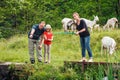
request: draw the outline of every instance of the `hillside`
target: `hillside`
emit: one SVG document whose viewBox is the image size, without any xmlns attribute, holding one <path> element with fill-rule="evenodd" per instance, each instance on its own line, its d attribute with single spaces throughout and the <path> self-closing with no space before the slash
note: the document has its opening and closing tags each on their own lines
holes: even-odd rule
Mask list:
<svg viewBox="0 0 120 80">
<path fill-rule="evenodd" d="M 120 38 L 119 33 L 120 35 L 120 30 L 114 30 L 112 31 L 100 31 L 102 32 L 95 31 L 92 33 L 91 34 L 91 45 L 90 43 L 93 53 L 94 61 L 101 61 L 102 58 L 102 61 L 111 62 L 120 62 L 120 44 Z M 63 61 L 68 60 L 73 60 L 77 61 L 80 60 L 81 56 L 81 52 L 79 44 L 79 36 L 74 35 L 70 34 L 64 34 L 62 30 L 58 30 L 54 31 L 53 29 L 54 38 L 51 51 L 51 64 L 54 65 L 54 64 L 58 65 L 58 66 L 63 64 Z M 17 35 L 16 35 L 8 39 L 1 39 L 0 42 L 0 61 L 5 61 L 22 62 L 29 62 L 28 47 L 28 41 L 27 34 L 21 34 Z M 117 43 L 117 49 L 115 53 L 111 56 L 110 55 L 108 59 L 107 56 L 103 55 L 102 56 L 100 55 L 101 45 L 101 40 L 103 36 L 109 36 L 113 38 L 114 38 Z M 86 52 L 87 56 L 88 58 L 88 55 Z M 61 33 L 58 33 L 59 32 Z"/>
<path fill-rule="evenodd" d="M 91 80 L 93 79 L 93 75 L 94 76 L 96 80 L 99 80 L 103 78 L 104 76 L 104 68 L 101 66 L 97 67 L 97 69 L 94 65 L 92 68 L 88 68 L 86 72 L 83 73 L 85 74 L 80 73 L 78 69 L 77 72 L 73 69 L 72 68 L 68 68 L 66 71 L 65 69 L 63 65 L 64 65 L 64 61 L 79 61 L 81 58 L 81 53 L 79 43 L 79 36 L 78 36 L 71 34 L 67 34 L 63 33 L 63 30 L 53 30 L 54 36 L 54 38 L 51 51 L 51 63 L 49 64 L 39 63 L 35 63 L 35 65 L 31 65 L 29 60 L 28 49 L 28 41 L 27 34 L 22 35 L 24 34 L 15 35 L 12 37 L 8 39 L 0 39 L 0 62 L 24 62 L 28 63 L 25 70 L 27 72 L 27 71 L 32 73 L 34 73 L 30 75 L 31 74 L 27 73 L 29 76 L 28 79 L 31 80 L 86 80 L 84 79 L 89 80 L 88 78 L 91 78 Z M 114 30 L 112 31 L 103 31 L 99 32 L 95 31 L 96 32 L 91 33 L 91 45 L 90 43 L 93 52 L 94 62 L 120 62 L 120 38 L 119 33 L 120 35 L 120 30 Z M 104 53 L 101 57 L 100 52 L 101 38 L 104 36 L 109 36 L 113 37 L 116 41 L 117 43 L 117 48 L 116 52 L 112 55 L 104 55 Z M 113 70 L 110 67 L 107 74 L 110 79 L 111 80 L 113 80 L 112 74 L 109 71 Z M 118 75 L 118 76 L 120 80 L 120 75 Z M 75 68 L 81 68 L 79 67 L 81 66 L 77 67 Z M 26 80 L 24 79 L 20 78 L 22 79 L 20 80 Z M 88 54 L 87 57 L 88 59 Z M 120 72 L 119 70 L 118 73 Z M 108 67 L 107 68 L 108 70 Z"/>
</svg>

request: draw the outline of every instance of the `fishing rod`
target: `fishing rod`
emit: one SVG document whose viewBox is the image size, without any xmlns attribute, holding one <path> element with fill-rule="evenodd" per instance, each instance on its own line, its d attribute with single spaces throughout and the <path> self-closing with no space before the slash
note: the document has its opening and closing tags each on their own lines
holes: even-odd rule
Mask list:
<svg viewBox="0 0 120 80">
<path fill-rule="evenodd" d="M 53 34 L 75 34 L 75 32 L 53 32 Z"/>
</svg>

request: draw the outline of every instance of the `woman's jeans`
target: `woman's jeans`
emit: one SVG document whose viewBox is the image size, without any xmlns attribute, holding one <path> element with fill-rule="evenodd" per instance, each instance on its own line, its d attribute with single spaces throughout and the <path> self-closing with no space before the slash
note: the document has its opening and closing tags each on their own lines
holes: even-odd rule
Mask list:
<svg viewBox="0 0 120 80">
<path fill-rule="evenodd" d="M 85 51 L 87 50 L 88 52 L 89 57 L 92 58 L 92 52 L 90 46 L 90 36 L 86 36 L 88 37 L 80 37 L 80 41 L 82 50 L 82 57 L 85 57 L 86 55 Z"/>
</svg>

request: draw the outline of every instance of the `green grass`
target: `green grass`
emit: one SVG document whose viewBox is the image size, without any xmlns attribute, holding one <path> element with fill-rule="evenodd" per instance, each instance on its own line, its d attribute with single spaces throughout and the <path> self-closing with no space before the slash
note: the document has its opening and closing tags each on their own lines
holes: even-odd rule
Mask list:
<svg viewBox="0 0 120 80">
<path fill-rule="evenodd" d="M 34 65 L 35 70 L 31 71 L 35 74 L 32 76 L 30 76 L 30 80 L 37 79 L 35 80 L 43 79 L 46 77 L 47 80 L 49 76 L 50 79 L 59 80 L 69 80 L 73 78 L 78 80 L 82 80 L 80 75 L 75 73 L 74 70 L 70 69 L 68 69 L 65 73 L 63 69 L 62 70 L 64 62 L 65 61 L 79 61 L 81 58 L 81 50 L 79 40 L 79 36 L 74 35 L 70 34 L 57 34 L 57 32 L 62 32 L 62 30 L 55 30 L 53 31 L 54 35 L 54 39 L 52 43 L 51 54 L 51 63 L 49 64 L 40 64 L 36 63 L 36 65 Z M 93 55 L 94 58 L 93 58 L 95 62 L 120 62 L 120 30 L 115 30 L 111 31 L 100 31 L 102 32 L 95 31 L 91 33 L 91 42 L 90 44 L 92 49 Z M 28 48 L 28 41 L 27 34 L 22 35 L 18 34 L 20 35 L 16 35 L 8 39 L 0 39 L 0 62 L 26 62 L 30 63 L 29 59 Z M 108 36 L 112 37 L 116 40 L 117 44 L 117 48 L 116 52 L 112 55 L 111 56 L 102 54 L 104 55 L 101 56 L 100 54 L 101 46 L 101 40 L 103 36 Z M 89 58 L 87 53 L 86 51 L 86 55 L 87 59 Z M 96 74 L 96 71 L 95 73 L 92 74 Z M 102 73 L 101 71 L 100 73 Z M 86 75 L 88 75 L 87 73 Z M 40 76 L 41 75 L 43 76 Z"/>
<path fill-rule="evenodd" d="M 120 60 L 120 42 L 120 38 L 119 33 L 120 35 L 120 30 L 114 30 L 112 31 L 107 31 L 95 32 L 91 33 L 91 42 L 90 44 L 92 49 L 94 60 L 99 62 L 102 58 L 102 61 L 108 62 L 107 61 L 115 62 L 119 62 Z M 52 44 L 51 55 L 51 64 L 53 64 L 58 65 L 58 66 L 63 64 L 63 61 L 68 60 L 66 61 L 72 60 L 77 61 L 81 59 L 81 50 L 79 40 L 79 36 L 74 35 L 70 34 L 54 34 L 57 32 L 63 32 L 60 30 L 55 30 L 57 31 L 53 31 L 54 35 L 54 39 Z M 8 61 L 19 62 L 23 62 L 28 61 L 29 63 L 28 46 L 28 41 L 27 34 L 23 35 L 16 35 L 8 39 L 1 39 L 0 42 L 0 61 Z M 101 56 L 100 54 L 101 44 L 101 40 L 103 36 L 110 36 L 114 38 L 116 40 L 117 44 L 117 48 L 116 53 L 111 56 L 107 56 L 110 58 L 106 58 L 108 57 L 104 55 Z M 88 55 L 86 51 L 86 55 L 88 59 Z"/>
</svg>

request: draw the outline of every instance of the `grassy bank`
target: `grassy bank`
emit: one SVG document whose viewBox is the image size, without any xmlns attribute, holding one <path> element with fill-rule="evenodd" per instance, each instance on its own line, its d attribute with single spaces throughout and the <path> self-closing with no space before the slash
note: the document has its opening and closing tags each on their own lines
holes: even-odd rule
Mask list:
<svg viewBox="0 0 120 80">
<path fill-rule="evenodd" d="M 38 78 L 41 77 L 41 78 L 40 79 L 44 79 L 42 78 L 49 76 L 47 77 L 53 76 L 51 77 L 57 76 L 62 78 L 60 80 L 62 80 L 66 79 L 65 77 L 69 78 L 73 78 L 70 76 L 73 75 L 73 77 L 77 78 L 79 77 L 80 79 L 80 75 L 76 75 L 76 73 L 71 69 L 65 72 L 65 73 L 61 71 L 64 69 L 60 68 L 63 66 L 63 62 L 66 61 L 79 61 L 81 58 L 81 53 L 79 41 L 79 36 L 78 36 L 71 34 L 57 34 L 57 32 L 62 32 L 62 30 L 55 30 L 57 31 L 53 31 L 54 35 L 54 39 L 52 44 L 51 55 L 51 63 L 49 64 L 40 64 L 36 63 L 36 65 L 34 65 L 35 70 L 32 71 L 35 73 L 33 78 L 32 76 L 31 78 L 30 76 L 31 80 L 36 77 L 34 76 L 37 76 L 36 78 Z M 119 33 L 120 35 L 120 30 L 115 30 L 111 31 L 99 31 L 101 32 L 96 31 L 92 32 L 91 35 L 91 43 L 90 43 L 92 50 L 95 63 L 96 62 L 120 62 L 120 38 Z M 28 41 L 27 34 L 23 34 L 25 35 L 16 35 L 8 39 L 0 39 L 0 61 L 3 62 L 9 61 L 10 62 L 26 62 L 31 63 L 29 62 L 28 47 Z M 101 45 L 101 40 L 103 36 L 109 36 L 114 38 L 117 43 L 117 49 L 115 53 L 113 55 L 109 56 L 103 55 L 101 57 L 100 53 Z M 88 55 L 86 52 L 87 57 L 88 59 Z M 56 78 L 55 80 L 59 80 L 59 79 Z M 36 80 L 40 80 L 38 79 L 36 79 Z M 39 75 L 41 75 L 40 77 Z M 78 80 L 80 80 L 79 78 Z M 60 74 L 61 73 L 63 74 Z"/>
<path fill-rule="evenodd" d="M 54 64 L 61 65 L 58 63 L 63 63 L 64 60 L 73 60 L 78 61 L 81 57 L 81 53 L 79 41 L 79 36 L 74 35 L 70 34 L 66 34 L 62 33 L 57 34 L 57 32 L 63 32 L 60 30 L 56 30 L 58 31 L 53 31 L 54 37 L 53 43 L 52 44 L 51 55 L 51 59 L 53 66 Z M 23 62 L 28 61 L 29 63 L 28 46 L 28 41 L 27 34 L 23 35 L 16 35 L 8 39 L 1 39 L 0 42 L 0 61 L 12 61 Z M 102 58 L 102 61 L 108 61 L 108 58 L 106 57 L 102 57 L 100 56 L 101 44 L 101 40 L 103 36 L 109 36 L 113 38 L 114 38 L 117 43 L 117 49 L 115 53 L 111 56 L 108 57 L 110 58 L 109 60 L 113 62 L 117 62 L 117 61 L 119 62 L 120 61 L 119 57 L 120 57 L 119 53 L 120 51 L 120 38 L 119 33 L 120 35 L 120 30 L 116 30 L 112 31 L 106 31 L 96 32 L 98 31 L 91 33 L 91 42 L 90 44 L 92 49 L 94 60 L 95 61 L 101 61 Z M 114 59 L 114 58 L 116 54 L 116 59 Z M 86 52 L 87 58 L 88 56 Z M 103 56 L 105 56 L 104 54 Z"/>
</svg>

